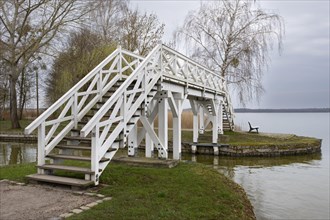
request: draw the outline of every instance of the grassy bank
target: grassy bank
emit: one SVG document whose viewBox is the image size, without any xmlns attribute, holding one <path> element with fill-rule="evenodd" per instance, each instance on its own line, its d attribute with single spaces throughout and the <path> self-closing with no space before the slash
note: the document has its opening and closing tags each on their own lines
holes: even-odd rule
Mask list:
<svg viewBox="0 0 330 220">
<path fill-rule="evenodd" d="M 72 219 L 254 219 L 252 208 L 243 190 L 236 184 L 211 168 L 201 164 L 185 163 L 181 163 L 176 167 L 171 169 L 161 168 L 150 168 L 132 167 L 124 165 L 112 164 L 105 170 L 101 177 L 101 183 L 106 185 L 98 191 L 107 196 L 113 197 L 112 201 L 107 201 L 87 211 L 69 218 Z M 22 181 L 24 176 L 30 173 L 35 173 L 34 164 L 27 164 L 11 166 L 0 167 L 0 178 Z"/>
<path fill-rule="evenodd" d="M 276 134 L 258 133 L 239 132 L 225 131 L 224 135 L 219 135 L 218 142 L 222 144 L 228 144 L 234 146 L 250 146 L 259 147 L 271 146 L 275 145 L 281 148 L 293 148 L 297 147 L 315 145 L 319 144 L 319 140 L 315 138 L 298 136 L 291 134 Z M 23 133 L 26 126 L 32 122 L 31 120 L 21 120 L 22 129 L 11 129 L 10 121 L 0 121 L 1 124 L 0 129 L 0 133 L 9 133 L 7 134 Z M 205 131 L 205 133 L 199 135 L 198 142 L 203 143 L 212 143 L 212 131 Z M 193 133 L 191 129 L 182 130 L 182 142 L 192 142 L 193 138 Z M 168 132 L 169 141 L 172 141 L 172 131 L 171 128 Z M 60 125 L 59 129 L 56 131 L 58 132 L 64 125 Z M 32 133 L 36 134 L 37 129 Z"/>
<path fill-rule="evenodd" d="M 11 122 L 8 120 L 0 120 L 0 133 L 16 134 L 17 133 L 24 133 L 24 128 L 28 126 L 33 120 L 21 120 L 19 121 L 22 128 L 18 129 L 12 129 L 11 126 Z M 35 130 L 34 132 L 36 132 Z"/>
<path fill-rule="evenodd" d="M 291 134 L 276 134 L 260 133 L 236 132 L 228 131 L 223 134 L 219 136 L 218 142 L 223 144 L 227 144 L 235 146 L 256 146 L 256 147 L 260 146 L 271 145 L 281 146 L 285 147 L 286 146 L 290 146 L 295 147 L 293 146 L 309 145 L 318 144 L 319 140 L 315 138 L 299 136 Z M 198 141 L 202 143 L 212 143 L 212 135 L 211 131 L 208 131 L 199 137 Z M 192 138 L 192 131 L 183 131 L 182 136 L 182 140 L 189 142 Z"/>
</svg>

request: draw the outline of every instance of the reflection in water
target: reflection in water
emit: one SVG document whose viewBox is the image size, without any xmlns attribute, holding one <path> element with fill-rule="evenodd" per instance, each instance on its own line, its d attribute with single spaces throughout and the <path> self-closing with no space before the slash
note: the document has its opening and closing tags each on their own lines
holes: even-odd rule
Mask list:
<svg viewBox="0 0 330 220">
<path fill-rule="evenodd" d="M 12 164 L 19 164 L 24 163 L 35 162 L 37 158 L 37 151 L 36 146 L 35 144 L 15 143 L 1 143 L 0 141 L 0 166 Z"/>
<path fill-rule="evenodd" d="M 183 160 L 188 160 L 209 165 L 213 165 L 213 167 L 231 179 L 235 179 L 235 171 L 238 169 L 248 168 L 250 173 L 252 169 L 263 168 L 289 165 L 298 164 L 301 166 L 304 164 L 309 165 L 313 165 L 321 160 L 321 153 L 312 154 L 295 156 L 268 157 L 230 157 L 224 156 L 202 155 L 184 154 L 182 157 Z"/>
<path fill-rule="evenodd" d="M 320 152 L 316 154 L 295 156 L 277 157 L 247 157 L 243 158 L 215 156 L 211 155 L 183 155 L 183 159 L 206 164 L 222 173 L 233 180 L 244 188 L 254 208 L 257 219 L 327 219 L 329 212 L 327 206 L 329 203 L 329 192 L 326 172 L 320 166 L 322 157 Z"/>
</svg>

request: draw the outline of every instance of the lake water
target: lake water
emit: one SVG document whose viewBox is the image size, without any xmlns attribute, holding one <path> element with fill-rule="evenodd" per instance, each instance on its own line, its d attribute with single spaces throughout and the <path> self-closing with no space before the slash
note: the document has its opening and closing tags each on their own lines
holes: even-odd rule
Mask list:
<svg viewBox="0 0 330 220">
<path fill-rule="evenodd" d="M 283 133 L 291 133 L 303 136 L 310 136 L 322 139 L 322 152 L 318 154 L 297 156 L 275 157 L 236 158 L 226 157 L 216 157 L 208 155 L 183 155 L 183 159 L 187 159 L 211 165 L 216 169 L 228 176 L 244 188 L 253 206 L 258 219 L 330 219 L 329 208 L 330 203 L 329 200 L 329 153 L 330 113 L 236 113 L 235 123 L 240 126 L 243 130 L 248 130 L 248 120 L 254 125 L 260 125 L 260 132 Z M 22 144 L 0 143 L 0 165 L 30 162 L 36 161 L 36 148 L 34 144 Z"/>
<path fill-rule="evenodd" d="M 236 113 L 235 123 L 240 126 L 244 131 L 248 130 L 248 120 L 253 125 L 260 125 L 260 132 L 281 133 L 290 133 L 302 136 L 307 136 L 316 137 L 322 139 L 322 152 L 318 154 L 298 156 L 273 157 L 237 158 L 201 156 L 193 157 L 192 160 L 203 163 L 212 164 L 214 168 L 227 175 L 244 188 L 254 208 L 257 219 L 330 219 L 329 208 L 330 204 L 329 199 L 329 153 L 330 113 Z"/>
<path fill-rule="evenodd" d="M 37 149 L 36 144 L 16 143 L 4 143 L 0 142 L 0 166 L 12 164 L 19 164 L 24 163 L 35 162 L 37 159 Z"/>
</svg>

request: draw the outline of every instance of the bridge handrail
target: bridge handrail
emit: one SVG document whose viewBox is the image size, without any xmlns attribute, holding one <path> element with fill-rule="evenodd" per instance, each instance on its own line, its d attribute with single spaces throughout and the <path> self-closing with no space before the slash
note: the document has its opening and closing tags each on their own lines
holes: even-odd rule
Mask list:
<svg viewBox="0 0 330 220">
<path fill-rule="evenodd" d="M 44 112 L 36 119 L 30 124 L 26 127 L 24 132 L 25 134 L 29 134 L 34 130 L 43 122 L 55 112 L 61 106 L 76 93 L 77 93 L 82 86 L 83 86 L 97 74 L 98 74 L 99 70 L 112 59 L 120 52 L 117 48 L 115 51 L 106 58 L 98 65 L 91 71 L 81 80 L 76 84 L 67 92 L 59 99 L 53 104 Z"/>
<path fill-rule="evenodd" d="M 162 45 L 158 44 L 141 63 L 131 74 L 122 84 L 100 109 L 89 121 L 81 130 L 81 135 L 82 137 L 86 137 L 100 121 L 104 115 L 105 115 L 108 110 L 120 97 L 126 91 L 128 86 L 131 84 L 135 77 L 139 74 L 142 69 L 146 67 L 146 66 L 153 57 L 158 50 L 160 50 Z"/>
<path fill-rule="evenodd" d="M 195 66 L 203 70 L 207 73 L 205 77 L 206 81 L 208 79 L 210 74 L 220 85 L 216 86 L 213 81 L 213 85 L 208 81 L 209 85 L 213 87 L 216 91 L 225 93 L 225 108 L 226 114 L 231 116 L 230 121 L 233 130 L 233 119 L 234 113 L 231 101 L 229 94 L 228 86 L 225 79 L 221 76 L 213 71 L 210 70 L 206 67 L 200 64 L 188 57 L 170 48 L 165 45 L 162 45 L 163 49 L 164 50 L 169 52 L 186 62 L 193 66 Z M 186 83 L 186 82 L 194 84 L 202 83 L 197 81 L 194 81 L 190 80 L 185 77 L 185 81 L 180 77 L 176 76 L 177 72 L 173 72 L 175 75 L 170 77 L 174 79 Z M 205 88 L 207 86 L 204 84 L 200 84 L 200 86 Z"/>
<path fill-rule="evenodd" d="M 101 69 L 120 53 L 124 52 L 123 53 L 141 60 L 144 59 L 142 56 L 138 55 L 126 50 L 119 48 L 118 47 L 115 51 L 108 56 L 99 64 L 84 77 L 68 91 L 45 111 L 30 124 L 25 128 L 24 132 L 25 134 L 29 134 L 48 118 L 56 111 L 75 94 L 84 86 L 85 86 L 87 82 L 97 75 Z"/>
<path fill-rule="evenodd" d="M 219 78 L 224 81 L 224 78 L 218 74 L 217 74 L 213 71 L 212 71 L 206 67 L 200 64 L 183 54 L 163 44 L 163 49 L 165 49 L 174 54 L 194 65 L 204 70 L 210 74 L 218 78 Z"/>
</svg>

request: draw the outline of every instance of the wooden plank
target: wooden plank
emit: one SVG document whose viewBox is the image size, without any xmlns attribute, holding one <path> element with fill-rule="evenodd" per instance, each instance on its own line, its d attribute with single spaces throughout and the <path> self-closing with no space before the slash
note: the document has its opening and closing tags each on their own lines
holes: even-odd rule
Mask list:
<svg viewBox="0 0 330 220">
<path fill-rule="evenodd" d="M 54 148 L 65 149 L 81 150 L 91 150 L 91 147 L 89 146 L 73 145 L 58 145 Z"/>
<path fill-rule="evenodd" d="M 29 180 L 31 180 L 43 182 L 54 183 L 66 185 L 84 187 L 89 186 L 94 184 L 94 182 L 80 179 L 65 177 L 56 176 L 50 175 L 36 174 L 33 174 L 26 176 Z"/>
<path fill-rule="evenodd" d="M 94 174 L 96 172 L 94 172 L 89 168 L 79 167 L 71 166 L 67 166 L 56 164 L 49 164 L 41 166 L 36 166 L 41 169 L 52 170 L 59 170 L 75 172 L 80 173 L 90 174 Z"/>
<path fill-rule="evenodd" d="M 68 155 L 55 155 L 51 154 L 46 156 L 53 159 L 59 159 L 72 160 L 87 161 L 91 161 L 91 158 L 89 157 L 76 156 Z M 111 160 L 107 158 L 105 158 L 104 157 L 100 159 L 100 162 L 105 162 Z"/>
</svg>

